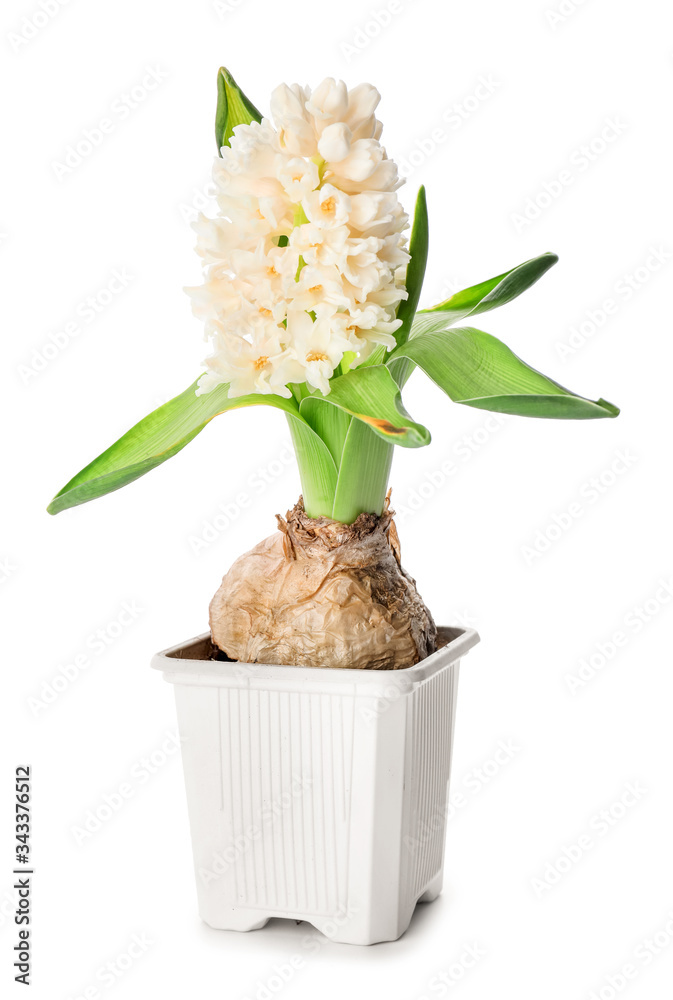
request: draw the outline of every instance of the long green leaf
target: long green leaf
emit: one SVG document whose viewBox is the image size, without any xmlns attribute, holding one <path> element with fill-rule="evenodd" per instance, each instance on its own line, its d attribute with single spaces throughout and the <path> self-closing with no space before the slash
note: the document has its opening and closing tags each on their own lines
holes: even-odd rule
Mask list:
<svg viewBox="0 0 673 1000">
<path fill-rule="evenodd" d="M 392 353 L 389 363 L 394 365 L 403 359 L 410 359 L 456 402 L 482 409 L 505 413 L 547 418 L 586 419 L 618 416 L 619 409 L 602 398 L 595 402 L 574 393 L 525 364 L 498 339 L 482 331 L 467 327 L 419 335 Z"/>
<path fill-rule="evenodd" d="M 374 433 L 368 425 L 354 418 L 351 423 L 345 440 L 331 515 L 334 519 L 350 525 L 362 512 L 382 514 L 394 451 L 393 445 Z"/>
<path fill-rule="evenodd" d="M 226 68 L 222 67 L 218 70 L 217 83 L 217 100 L 215 124 L 215 132 L 218 154 L 221 155 L 222 146 L 229 145 L 234 127 L 240 124 L 248 124 L 253 121 L 260 122 L 263 116 L 241 90 Z"/>
<path fill-rule="evenodd" d="M 407 268 L 406 285 L 408 298 L 400 303 L 397 313 L 397 318 L 402 320 L 402 326 L 397 330 L 395 335 L 398 346 L 404 344 L 409 337 L 414 316 L 417 309 L 423 283 L 427 261 L 429 241 L 429 233 L 426 194 L 424 186 L 420 186 L 418 193 L 415 208 L 413 226 L 409 246 L 410 260 Z"/>
<path fill-rule="evenodd" d="M 422 310 L 423 314 L 440 312 L 450 319 L 450 323 L 454 323 L 468 316 L 488 311 L 509 302 L 520 295 L 542 277 L 558 260 L 557 255 L 549 252 L 521 264 L 509 271 L 458 292 L 443 302 L 427 310 Z"/>
<path fill-rule="evenodd" d="M 216 386 L 211 392 L 196 396 L 196 381 L 185 391 L 145 417 L 66 484 L 54 498 L 47 509 L 52 514 L 89 501 L 121 488 L 153 469 L 177 453 L 193 439 L 214 416 L 227 410 L 254 405 L 270 405 L 283 410 L 305 426 L 294 400 L 274 395 L 253 394 L 229 399 L 227 385 Z"/>
<path fill-rule="evenodd" d="M 337 481 L 337 466 L 326 444 L 302 418 L 288 413 L 288 419 L 301 480 L 304 508 L 309 517 L 331 516 Z"/>
<path fill-rule="evenodd" d="M 335 405 L 320 405 L 319 400 L 325 398 L 319 395 L 316 399 L 316 406 L 307 402 L 301 413 L 303 417 L 328 448 L 337 469 L 340 464 L 344 443 L 352 418 L 349 413 Z M 301 401 L 300 406 L 311 397 L 307 396 Z"/>
<path fill-rule="evenodd" d="M 414 320 L 410 336 L 410 340 L 416 339 L 417 337 L 428 333 L 443 332 L 447 331 L 452 325 L 452 321 L 450 317 L 440 312 L 428 312 L 418 311 Z"/>
<path fill-rule="evenodd" d="M 413 421 L 404 408 L 399 389 L 387 367 L 380 365 L 367 368 L 357 368 L 331 381 L 329 396 L 313 395 L 306 398 L 300 403 L 300 412 L 311 426 L 316 426 L 316 408 L 329 406 L 336 407 L 370 426 L 373 431 L 384 440 L 406 447 L 421 447 L 430 443 L 430 433 L 424 426 Z"/>
</svg>

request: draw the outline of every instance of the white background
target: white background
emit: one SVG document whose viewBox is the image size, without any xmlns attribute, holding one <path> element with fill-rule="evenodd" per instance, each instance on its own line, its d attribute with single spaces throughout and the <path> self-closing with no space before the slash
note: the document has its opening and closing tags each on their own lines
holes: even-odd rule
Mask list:
<svg viewBox="0 0 673 1000">
<path fill-rule="evenodd" d="M 670 431 L 671 327 L 668 290 L 673 275 L 671 101 L 673 11 L 665 0 L 402 1 L 401 5 L 233 0 L 229 3 L 72 0 L 47 20 L 31 0 L 7 0 L 2 9 L 2 302 L 3 510 L 0 531 L 3 672 L 0 891 L 2 981 L 12 980 L 12 791 L 14 766 L 28 762 L 34 769 L 34 997 L 52 1000 L 88 996 L 250 998 L 294 955 L 300 966 L 281 993 L 289 998 L 383 995 L 399 1000 L 442 995 L 436 975 L 455 976 L 466 944 L 485 954 L 447 993 L 466 999 L 511 995 L 530 1000 L 668 997 L 673 973 L 673 909 L 670 633 L 672 598 Z M 260 109 L 280 80 L 317 84 L 326 74 L 379 87 L 386 149 L 412 172 L 402 197 L 410 208 L 419 182 L 428 185 L 432 250 L 423 305 L 551 249 L 561 262 L 521 300 L 479 319 L 529 362 L 577 391 L 622 406 L 619 419 L 577 423 L 510 419 L 498 425 L 485 413 L 454 405 L 417 373 L 405 392 L 408 410 L 434 432 L 430 448 L 397 455 L 392 479 L 405 563 L 439 622 L 477 625 L 483 642 L 463 663 L 452 788 L 462 796 L 448 827 L 445 893 L 417 914 L 401 941 L 366 949 L 330 943 L 306 947 L 308 927 L 278 921 L 247 935 L 210 931 L 197 917 L 180 761 L 169 738 L 176 728 L 171 688 L 148 668 L 151 653 L 204 630 L 209 599 L 232 560 L 274 529 L 274 514 L 293 505 L 300 489 L 281 416 L 261 408 L 220 417 L 180 455 L 125 490 L 51 519 L 44 506 L 66 480 L 148 411 L 186 387 L 198 371 L 205 345 L 181 286 L 200 280 L 188 217 L 207 183 L 214 150 L 215 75 L 225 63 Z M 83 838 L 76 830 L 125 781 L 134 794 L 99 830 Z M 111 987 L 96 975 L 125 954 L 135 933 L 153 943 Z M 64 173 L 57 165 L 106 116 L 114 126 L 93 151 Z M 105 288 L 116 268 L 132 277 L 90 323 L 80 304 Z M 79 653 L 89 662 L 49 704 L 35 705 Z M 50 337 L 75 320 L 79 331 L 38 370 Z M 584 835 L 593 845 L 551 885 L 557 863 Z M 116 103 L 144 80 L 155 87 L 123 118 Z M 125 603 L 135 606 L 135 621 L 120 630 L 114 624 Z M 99 627 L 116 636 L 97 653 L 90 642 Z M 501 740 L 516 748 L 503 764 L 491 763 Z M 619 804 L 630 782 L 641 790 L 627 808 Z M 659 934 L 656 957 L 641 944 Z M 608 809 L 607 833 L 596 816 Z M 553 184 L 564 169 L 572 183 Z"/>
</svg>

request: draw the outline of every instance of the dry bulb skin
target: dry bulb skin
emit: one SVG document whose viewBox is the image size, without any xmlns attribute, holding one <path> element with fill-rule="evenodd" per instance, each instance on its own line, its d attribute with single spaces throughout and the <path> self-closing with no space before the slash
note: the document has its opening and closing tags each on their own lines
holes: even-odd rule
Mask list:
<svg viewBox="0 0 673 1000">
<path fill-rule="evenodd" d="M 325 517 L 311 519 L 305 514 L 301 497 L 294 509 L 278 519 L 278 530 L 237 560 L 225 576 L 209 607 L 213 642 L 231 659 L 239 662 L 360 669 L 401 669 L 415 664 L 435 650 L 436 627 L 411 578 L 401 567 L 397 534 L 388 500 L 382 516 L 362 513 L 351 526 Z"/>
</svg>

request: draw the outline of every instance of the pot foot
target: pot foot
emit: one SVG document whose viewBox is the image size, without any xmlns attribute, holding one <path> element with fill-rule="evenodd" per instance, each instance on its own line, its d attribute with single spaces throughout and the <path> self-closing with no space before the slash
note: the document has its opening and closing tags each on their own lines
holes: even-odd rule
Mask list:
<svg viewBox="0 0 673 1000">
<path fill-rule="evenodd" d="M 442 888 L 442 875 L 440 874 L 432 881 L 423 894 L 419 897 L 418 902 L 421 903 L 432 902 L 440 895 Z"/>
<path fill-rule="evenodd" d="M 246 910 L 237 911 L 233 910 L 225 919 L 212 920 L 202 917 L 205 923 L 210 927 L 217 930 L 227 930 L 243 932 L 247 932 L 257 930 L 263 928 L 269 921 L 269 916 L 260 917 L 259 912 Z"/>
</svg>

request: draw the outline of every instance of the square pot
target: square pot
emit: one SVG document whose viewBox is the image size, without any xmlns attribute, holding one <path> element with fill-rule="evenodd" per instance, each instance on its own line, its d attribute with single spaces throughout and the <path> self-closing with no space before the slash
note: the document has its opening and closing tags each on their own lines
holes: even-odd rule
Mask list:
<svg viewBox="0 0 673 1000">
<path fill-rule="evenodd" d="M 480 640 L 474 629 L 439 628 L 438 651 L 417 664 L 395 672 L 234 663 L 218 653 L 207 634 L 155 655 L 151 664 L 175 687 L 200 913 L 206 924 L 219 929 L 251 930 L 261 927 L 273 916 L 307 921 L 335 941 L 362 945 L 397 939 L 408 927 L 416 902 L 435 899 L 442 887 L 447 799 L 460 657 Z"/>
</svg>

